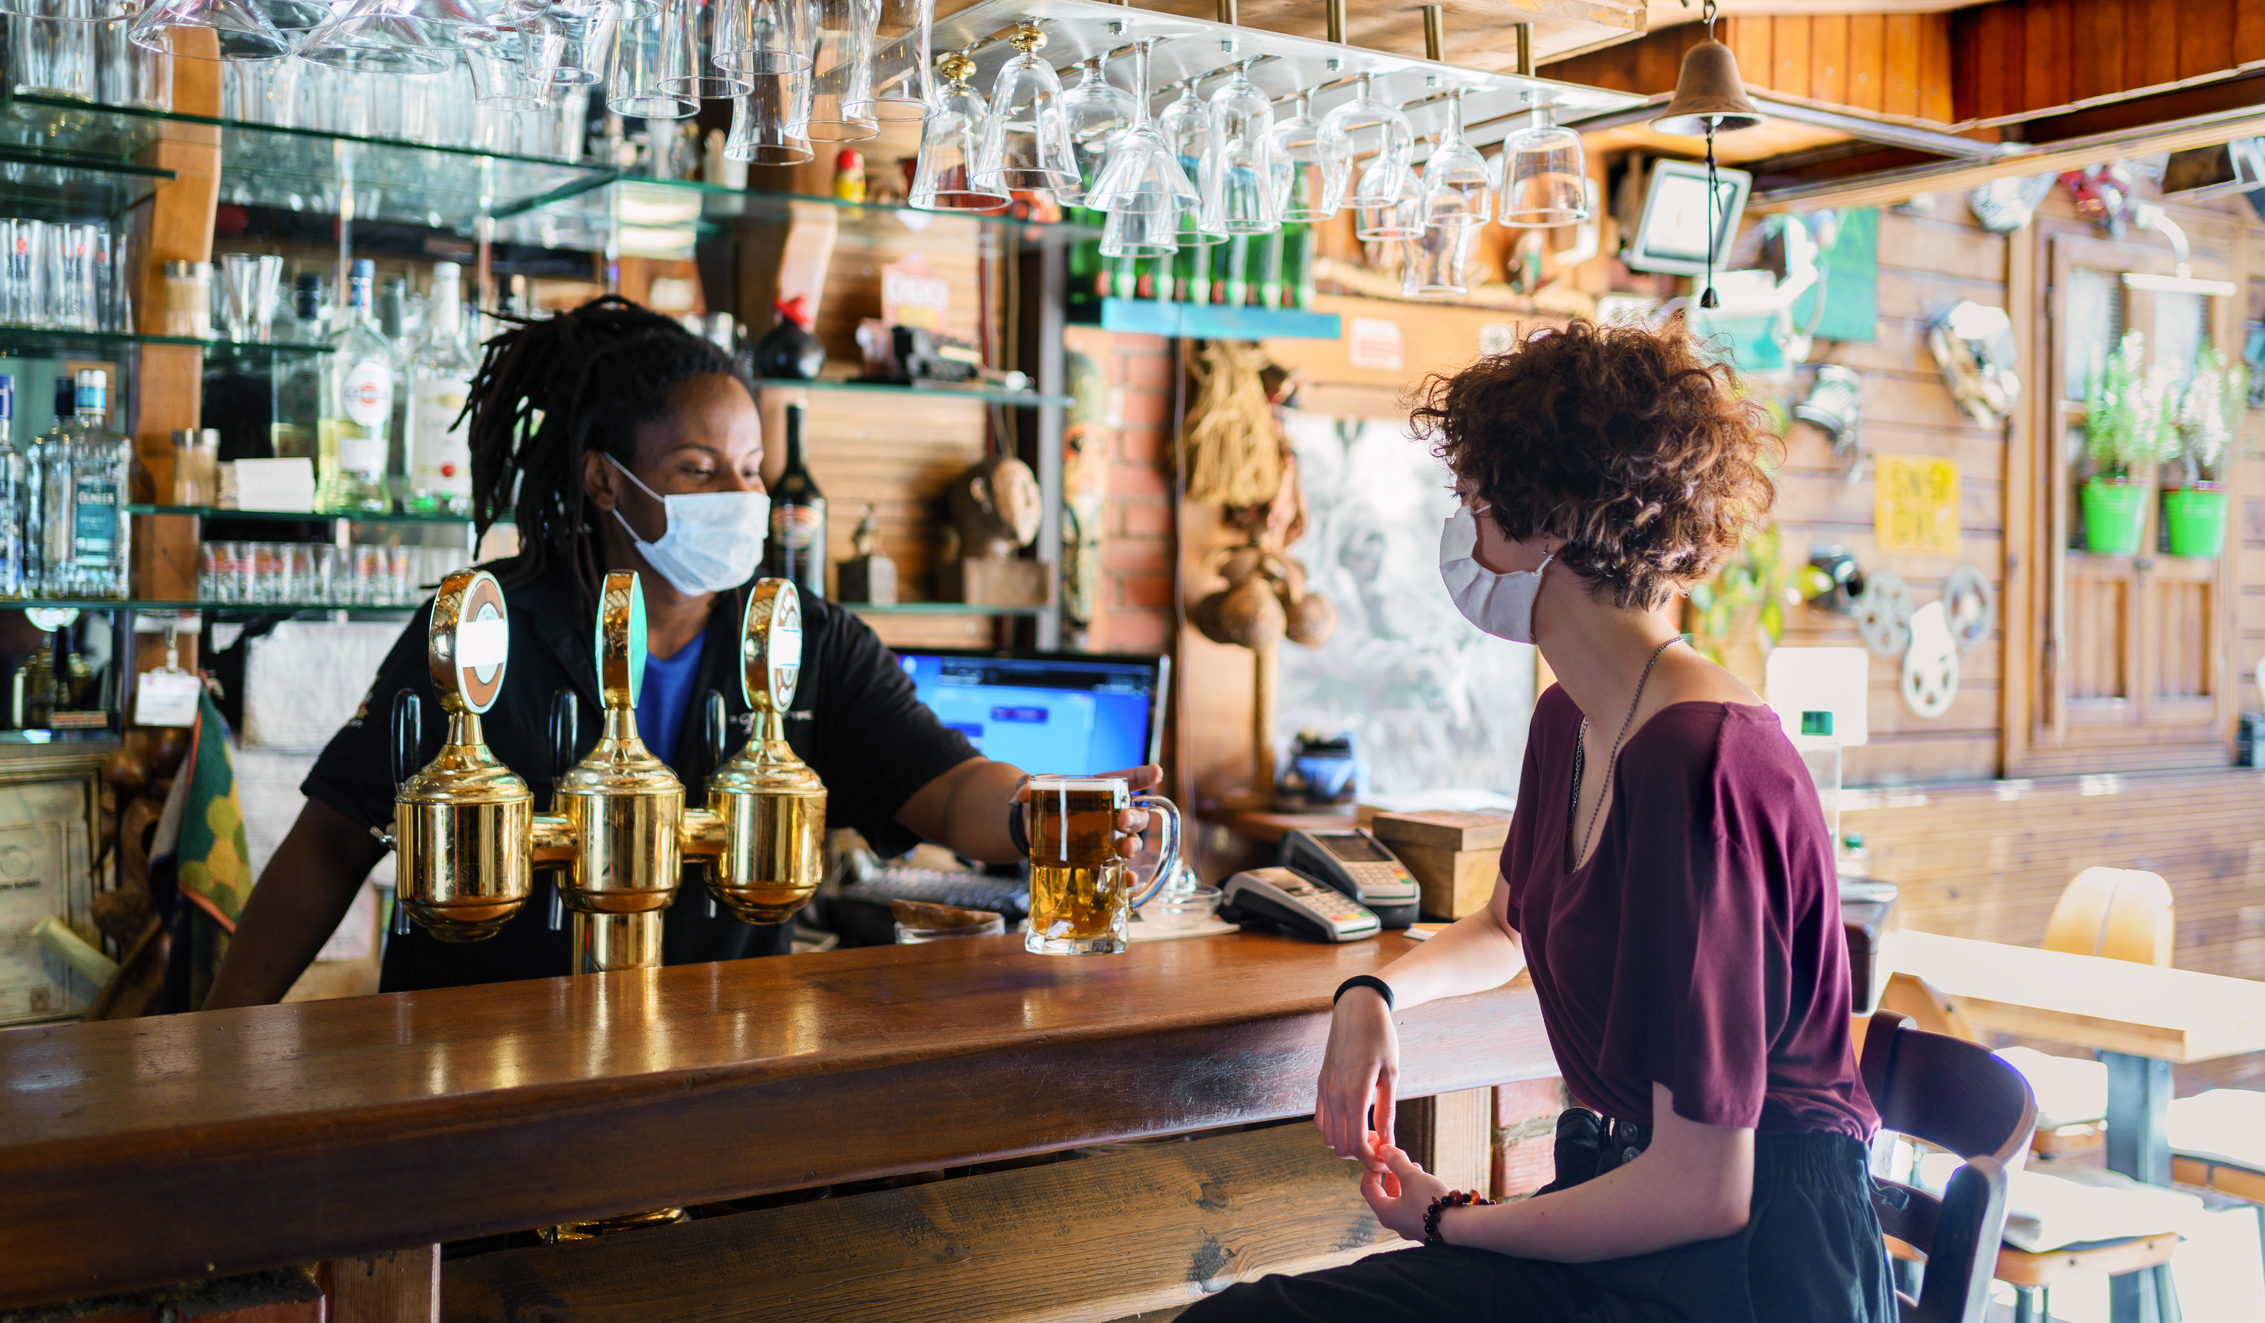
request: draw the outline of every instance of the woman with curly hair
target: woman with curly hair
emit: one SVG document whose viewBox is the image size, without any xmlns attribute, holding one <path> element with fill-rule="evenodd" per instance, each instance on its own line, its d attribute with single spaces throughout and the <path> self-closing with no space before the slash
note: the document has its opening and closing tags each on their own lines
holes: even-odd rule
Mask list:
<svg viewBox="0 0 2265 1323">
<path fill-rule="evenodd" d="M 1693 1323 L 1888 1323 L 1896 1313 L 1866 1168 L 1867 1142 L 1879 1125 L 1850 1049 L 1849 980 L 1831 845 L 1812 784 L 1772 711 L 1729 674 L 1679 643 L 1675 599 L 1718 567 L 1771 505 L 1772 436 L 1682 330 L 1573 323 L 1427 386 L 1413 418 L 1451 468 L 1462 502 L 1442 534 L 1441 573 L 1462 614 L 1486 633 L 1537 645 L 1559 680 L 1536 703 L 1512 828 L 1492 902 L 1381 971 L 1340 987 L 1319 1085 L 1316 1123 L 1338 1155 L 1364 1163 L 1363 1193 L 1383 1224 L 1423 1248 L 1368 1257 L 1338 1269 L 1240 1284 L 1188 1311 L 1186 1320 L 1689 1320 Z M 1530 1200 L 1491 1206 L 1455 1195 L 1393 1144 L 1397 1010 L 1497 986 L 1529 970 L 1553 1051 L 1577 1106 L 1558 1119 L 1556 1180 Z"/>
</svg>

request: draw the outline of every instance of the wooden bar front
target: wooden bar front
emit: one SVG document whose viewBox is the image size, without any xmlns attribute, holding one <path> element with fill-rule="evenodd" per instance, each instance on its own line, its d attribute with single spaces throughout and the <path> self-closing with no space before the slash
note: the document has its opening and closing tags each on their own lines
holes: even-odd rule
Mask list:
<svg viewBox="0 0 2265 1323">
<path fill-rule="evenodd" d="M 1030 957 L 1013 936 L 40 1029 L 0 1037 L 0 1305 L 34 1303 L 612 1215 L 1309 1113 L 1335 986 L 1411 949 L 1401 935 L 1336 947 L 1247 934 L 1139 944 L 1120 958 Z M 1403 1013 L 1403 1096 L 1418 1097 L 1556 1073 L 1529 984 Z"/>
</svg>

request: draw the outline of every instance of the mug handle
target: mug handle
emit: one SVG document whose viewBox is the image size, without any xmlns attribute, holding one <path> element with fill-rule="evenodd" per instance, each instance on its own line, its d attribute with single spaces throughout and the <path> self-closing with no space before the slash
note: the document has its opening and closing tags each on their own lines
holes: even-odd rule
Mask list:
<svg viewBox="0 0 2265 1323">
<path fill-rule="evenodd" d="M 1161 796 L 1143 792 L 1132 797 L 1133 806 L 1161 814 L 1165 821 L 1164 846 L 1153 875 L 1144 891 L 1129 903 L 1129 909 L 1139 909 L 1155 897 L 1177 871 L 1180 856 L 1182 820 L 1180 812 L 1173 802 Z"/>
</svg>

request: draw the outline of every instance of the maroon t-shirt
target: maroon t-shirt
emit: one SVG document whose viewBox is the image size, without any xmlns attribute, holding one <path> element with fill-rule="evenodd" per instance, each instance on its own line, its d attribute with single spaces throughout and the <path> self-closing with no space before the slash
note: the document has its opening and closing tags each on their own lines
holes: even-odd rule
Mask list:
<svg viewBox="0 0 2265 1323">
<path fill-rule="evenodd" d="M 1532 721 L 1514 822 L 1502 858 L 1511 925 L 1521 936 L 1553 1049 L 1572 1095 L 1610 1117 L 1646 1125 L 1652 1121 L 1652 1082 L 1669 1087 L 1677 1114 L 1697 1122 L 1769 1133 L 1829 1131 L 1868 1140 L 1879 1124 L 1851 1053 L 1849 976 L 1833 853 L 1813 784 L 1771 708 L 1689 701 L 1662 709 L 1631 734 L 1619 758 L 1612 803 L 1595 830 L 1596 848 L 1585 866 L 1566 872 L 1569 797 L 1581 711 L 1554 686 L 1539 699 Z"/>
</svg>

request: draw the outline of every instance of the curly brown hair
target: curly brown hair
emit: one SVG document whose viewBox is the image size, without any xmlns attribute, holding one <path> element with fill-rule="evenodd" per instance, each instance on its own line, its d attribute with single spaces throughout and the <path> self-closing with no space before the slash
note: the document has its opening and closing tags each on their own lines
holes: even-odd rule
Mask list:
<svg viewBox="0 0 2265 1323">
<path fill-rule="evenodd" d="M 1455 375 L 1433 374 L 1417 389 L 1411 426 L 1451 468 L 1467 497 L 1486 502 L 1497 525 L 1514 541 L 1543 536 L 1564 539 L 1557 557 L 1620 606 L 1659 607 L 1677 587 L 1706 579 L 1733 553 L 1775 500 L 1771 477 L 1781 449 L 1762 409 L 1741 397 L 1728 367 L 1707 361 L 1679 319 L 1662 328 L 1576 320 L 1561 329 L 1537 329 L 1512 351 L 1483 358 Z"/>
</svg>

